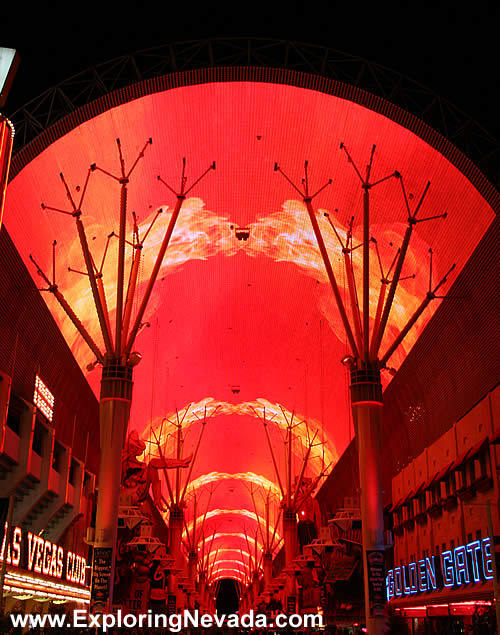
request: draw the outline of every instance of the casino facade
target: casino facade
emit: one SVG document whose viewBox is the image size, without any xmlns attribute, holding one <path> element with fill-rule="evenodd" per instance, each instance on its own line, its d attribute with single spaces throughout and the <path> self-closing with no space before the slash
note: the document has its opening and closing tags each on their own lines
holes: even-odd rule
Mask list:
<svg viewBox="0 0 500 635">
<path fill-rule="evenodd" d="M 234 589 L 240 611 L 321 612 L 328 625 L 379 633 L 387 621 L 411 632 L 462 632 L 465 627 L 494 629 L 497 590 L 495 548 L 500 532 L 499 506 L 498 263 L 500 196 L 494 182 L 499 147 L 471 121 L 467 139 L 461 135 L 466 116 L 443 102 L 437 106 L 421 87 L 391 72 L 331 50 L 285 42 L 229 40 L 171 45 L 119 59 L 70 80 L 10 116 L 16 133 L 1 229 L 0 402 L 0 493 L 4 502 L 2 557 L 4 611 L 68 611 L 72 609 L 178 612 L 186 607 L 212 613 L 229 586 Z M 451 112 L 457 128 L 443 127 L 435 109 Z"/>
</svg>

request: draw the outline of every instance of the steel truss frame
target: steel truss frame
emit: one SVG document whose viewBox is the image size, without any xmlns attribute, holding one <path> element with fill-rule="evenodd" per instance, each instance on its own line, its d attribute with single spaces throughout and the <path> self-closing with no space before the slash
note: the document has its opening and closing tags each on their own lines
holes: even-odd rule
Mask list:
<svg viewBox="0 0 500 635">
<path fill-rule="evenodd" d="M 215 38 L 195 41 L 176 42 L 121 56 L 83 71 L 61 82 L 30 101 L 10 116 L 16 128 L 15 149 L 17 153 L 48 128 L 76 110 L 106 95 L 144 81 L 175 73 L 211 68 L 232 67 L 279 68 L 326 78 L 354 86 L 383 99 L 414 115 L 446 138 L 474 162 L 497 189 L 500 181 L 500 142 L 467 114 L 423 85 L 397 72 L 363 58 L 344 53 L 331 48 L 294 41 L 262 38 Z"/>
</svg>

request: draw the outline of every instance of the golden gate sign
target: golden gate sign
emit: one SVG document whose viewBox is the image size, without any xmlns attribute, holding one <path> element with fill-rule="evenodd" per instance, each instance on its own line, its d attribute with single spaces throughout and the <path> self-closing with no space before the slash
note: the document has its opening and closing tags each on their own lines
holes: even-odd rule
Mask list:
<svg viewBox="0 0 500 635">
<path fill-rule="evenodd" d="M 13 527 L 11 543 L 6 547 L 7 524 L 6 522 L 0 553 L 0 562 L 2 562 L 6 551 L 6 561 L 8 565 L 52 578 L 63 579 L 71 583 L 86 587 L 86 559 L 70 551 L 66 551 L 63 547 L 29 531 L 24 533 L 20 527 Z"/>
</svg>

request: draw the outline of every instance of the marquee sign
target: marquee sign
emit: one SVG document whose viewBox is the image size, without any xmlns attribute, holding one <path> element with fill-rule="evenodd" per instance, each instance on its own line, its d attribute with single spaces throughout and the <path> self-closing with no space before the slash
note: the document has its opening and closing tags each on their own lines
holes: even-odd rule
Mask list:
<svg viewBox="0 0 500 635">
<path fill-rule="evenodd" d="M 386 580 L 387 600 L 399 597 L 413 595 L 447 587 L 455 587 L 464 584 L 484 582 L 493 578 L 491 545 L 489 537 L 458 546 L 452 550 L 443 551 L 439 557 L 433 556 L 424 558 L 419 561 L 397 567 L 389 571 Z"/>
<path fill-rule="evenodd" d="M 74 584 L 86 587 L 86 559 L 42 537 L 31 532 L 23 532 L 20 527 L 14 527 L 10 544 L 6 547 L 7 522 L 5 526 L 0 555 L 0 562 L 6 557 L 7 564 L 38 574 L 52 578 L 65 580 Z"/>
<path fill-rule="evenodd" d="M 48 420 L 51 423 L 53 419 L 54 396 L 38 375 L 36 375 L 35 382 L 35 386 L 33 402 L 37 408 L 39 408 Z"/>
</svg>

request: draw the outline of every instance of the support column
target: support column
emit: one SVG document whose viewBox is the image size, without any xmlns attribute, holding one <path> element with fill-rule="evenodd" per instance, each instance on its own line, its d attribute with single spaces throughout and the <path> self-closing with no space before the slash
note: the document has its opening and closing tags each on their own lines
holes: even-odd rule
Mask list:
<svg viewBox="0 0 500 635">
<path fill-rule="evenodd" d="M 385 591 L 384 522 L 382 500 L 382 489 L 380 469 L 381 445 L 382 393 L 379 369 L 373 364 L 363 364 L 362 368 L 351 368 L 351 399 L 357 444 L 361 492 L 360 501 L 361 507 L 363 554 L 365 610 L 368 634 L 377 635 L 384 633 L 386 621 L 384 610 L 386 601 Z"/>
<path fill-rule="evenodd" d="M 252 605 L 255 609 L 256 610 L 257 609 L 260 583 L 259 576 L 257 572 L 255 571 L 253 575 L 252 582 Z"/>
<path fill-rule="evenodd" d="M 103 588 L 103 578 L 108 578 L 108 589 L 100 599 L 94 575 L 92 581 L 92 609 L 96 612 L 102 612 L 112 608 L 115 557 L 121 478 L 121 461 L 129 419 L 132 393 L 132 370 L 130 366 L 113 363 L 108 363 L 103 368 L 101 384 L 100 409 L 100 462 L 94 552 L 93 572 L 96 565 L 96 561 L 105 552 L 96 550 L 107 550 L 106 560 L 110 557 L 112 569 L 100 573 L 99 590 Z"/>
<path fill-rule="evenodd" d="M 263 555 L 263 561 L 264 579 L 266 590 L 272 582 L 272 553 L 266 551 Z"/>
<path fill-rule="evenodd" d="M 196 584 L 197 570 L 198 556 L 196 551 L 190 551 L 188 559 L 188 581 L 191 586 L 192 590 L 190 597 L 190 604 L 189 608 L 194 609 L 195 604 Z"/>
<path fill-rule="evenodd" d="M 296 555 L 297 547 L 297 529 L 296 512 L 286 507 L 283 512 L 283 535 L 285 551 L 285 568 L 291 568 Z"/>
<path fill-rule="evenodd" d="M 181 601 L 182 592 L 178 587 L 178 578 L 184 568 L 184 564 L 181 549 L 181 545 L 184 517 L 183 509 L 176 505 L 172 505 L 170 509 L 169 518 L 169 548 L 170 554 L 174 559 L 174 570 L 170 576 L 171 584 L 169 587 L 169 593 L 175 595 L 177 608 L 179 608 Z"/>
<path fill-rule="evenodd" d="M 285 569 L 292 569 L 297 550 L 297 529 L 296 512 L 286 507 L 283 512 L 283 535 L 285 551 Z M 284 604 L 284 612 L 287 612 L 287 608 L 292 601 L 295 602 L 295 577 L 292 571 L 287 574 L 287 583 L 285 589 L 285 595 L 286 601 Z"/>
<path fill-rule="evenodd" d="M 206 579 L 204 571 L 200 571 L 199 576 L 199 595 L 200 613 L 206 613 Z"/>
</svg>

